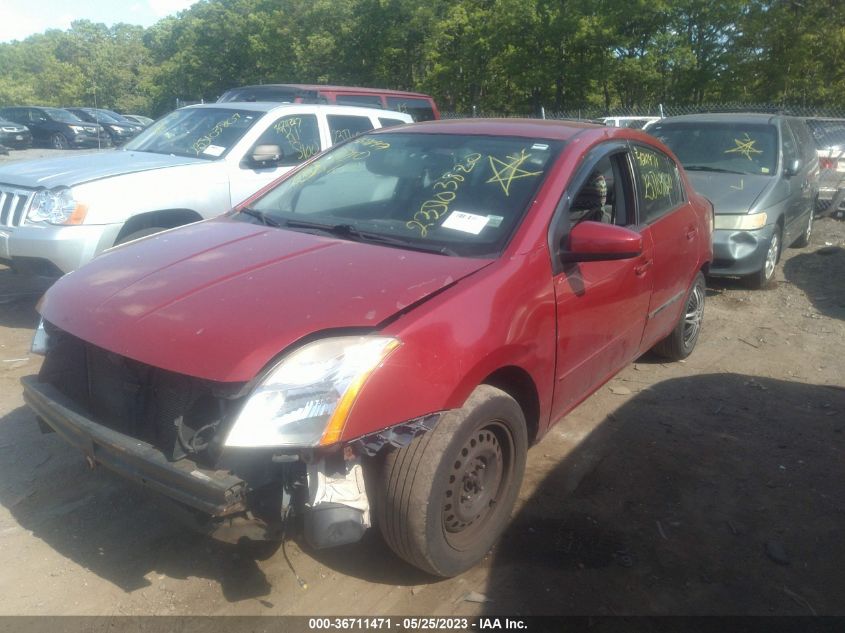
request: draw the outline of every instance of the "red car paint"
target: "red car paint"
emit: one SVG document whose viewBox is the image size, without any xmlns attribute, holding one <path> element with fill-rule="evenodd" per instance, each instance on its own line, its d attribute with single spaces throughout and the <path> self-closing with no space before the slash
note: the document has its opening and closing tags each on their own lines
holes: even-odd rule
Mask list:
<svg viewBox="0 0 845 633">
<path fill-rule="evenodd" d="M 692 191 L 683 170 L 679 171 L 686 201 L 656 221 L 623 227 L 589 225 L 571 239 L 582 251 L 599 248 L 609 231 L 628 231 L 628 244 L 641 244 L 642 252 L 635 257 L 559 265 L 548 236 L 553 214 L 584 158 L 601 144 L 634 142 L 675 157 L 658 141 L 636 130 L 542 121 L 452 121 L 427 123 L 403 129 L 403 133 L 480 134 L 568 140 L 504 252 L 496 260 L 449 257 L 352 242 L 220 219 L 177 229 L 114 250 L 59 281 L 48 293 L 41 310 L 44 318 L 70 333 L 110 351 L 174 371 L 223 382 L 250 380 L 303 337 L 338 328 L 373 328 L 398 338 L 402 343 L 368 379 L 351 411 L 342 438 L 347 440 L 433 412 L 459 407 L 478 384 L 495 375 L 524 386 L 525 400 L 536 409 L 528 414 L 536 437 L 641 353 L 668 334 L 679 319 L 688 287 L 712 257 L 710 204 Z"/>
</svg>

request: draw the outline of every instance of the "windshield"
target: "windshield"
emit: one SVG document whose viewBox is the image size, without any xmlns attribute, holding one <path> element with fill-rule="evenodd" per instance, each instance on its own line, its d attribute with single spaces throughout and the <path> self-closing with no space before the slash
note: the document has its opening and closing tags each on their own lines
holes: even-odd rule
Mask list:
<svg viewBox="0 0 845 633">
<path fill-rule="evenodd" d="M 225 108 L 195 108 L 174 111 L 146 129 L 134 139 L 124 146 L 125 150 L 140 151 L 213 160 L 222 157 L 264 113 L 254 111 Z"/>
<path fill-rule="evenodd" d="M 57 108 L 43 108 L 43 112 L 54 121 L 57 121 L 69 123 L 78 123 L 83 122 L 79 117 L 65 110 Z"/>
<path fill-rule="evenodd" d="M 557 141 L 505 137 L 406 133 L 397 132 L 361 136 L 330 151 L 282 182 L 252 205 L 250 211 L 288 229 L 320 231 L 320 227 L 343 237 L 383 243 L 464 256 L 488 256 L 499 252 L 510 238 L 563 144 Z"/>
<path fill-rule="evenodd" d="M 122 115 L 116 112 L 110 110 L 104 109 L 97 110 L 101 115 L 110 117 L 114 122 L 124 124 L 132 124 L 135 123 L 126 118 Z"/>
<path fill-rule="evenodd" d="M 85 112 L 87 113 L 99 122 L 112 123 L 127 123 L 127 121 L 119 119 L 115 116 L 112 116 L 109 112 L 101 110 L 86 110 Z"/>
<path fill-rule="evenodd" d="M 690 122 L 686 123 L 657 123 L 650 127 L 648 132 L 666 144 L 676 155 L 687 170 L 724 171 L 733 173 L 771 175 L 775 173 L 778 159 L 777 129 L 773 125 L 720 122 Z"/>
</svg>

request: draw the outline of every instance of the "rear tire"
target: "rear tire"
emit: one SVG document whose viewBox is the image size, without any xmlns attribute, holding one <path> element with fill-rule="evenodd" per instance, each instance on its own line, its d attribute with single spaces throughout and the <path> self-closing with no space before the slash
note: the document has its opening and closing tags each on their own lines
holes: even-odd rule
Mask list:
<svg viewBox="0 0 845 633">
<path fill-rule="evenodd" d="M 705 280 L 703 274 L 699 272 L 693 282 L 687 294 L 683 310 L 677 324 L 669 336 L 656 344 L 652 349 L 655 354 L 674 361 L 681 360 L 689 356 L 695 347 L 700 333 L 703 318 L 706 289 Z"/>
<path fill-rule="evenodd" d="M 387 454 L 378 477 L 376 503 L 378 522 L 385 541 L 396 554 L 411 564 L 431 574 L 444 577 L 456 576 L 481 561 L 506 527 L 522 481 L 527 453 L 527 433 L 524 415 L 516 401 L 506 393 L 490 385 L 481 385 L 475 389 L 461 409 L 446 414 L 432 431 L 416 438 L 408 445 Z"/>
</svg>

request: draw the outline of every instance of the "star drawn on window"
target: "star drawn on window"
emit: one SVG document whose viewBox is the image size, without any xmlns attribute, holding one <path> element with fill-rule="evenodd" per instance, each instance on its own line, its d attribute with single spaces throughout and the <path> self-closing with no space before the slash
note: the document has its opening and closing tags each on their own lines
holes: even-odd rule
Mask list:
<svg viewBox="0 0 845 633">
<path fill-rule="evenodd" d="M 727 150 L 723 153 L 737 153 L 743 156 L 749 160 L 752 160 L 752 154 L 763 154 L 762 150 L 756 149 L 754 146 L 756 140 L 750 138 L 747 132 L 746 132 L 743 139 L 734 139 L 736 147 Z"/>
<path fill-rule="evenodd" d="M 509 162 L 503 161 L 492 156 L 489 156 L 490 165 L 494 175 L 485 183 L 497 183 L 501 185 L 505 194 L 509 196 L 509 188 L 513 180 L 528 177 L 540 175 L 543 171 L 537 171 L 531 172 L 521 169 L 522 165 L 532 154 L 526 154 L 523 148 L 519 154 L 508 155 L 507 158 Z"/>
</svg>

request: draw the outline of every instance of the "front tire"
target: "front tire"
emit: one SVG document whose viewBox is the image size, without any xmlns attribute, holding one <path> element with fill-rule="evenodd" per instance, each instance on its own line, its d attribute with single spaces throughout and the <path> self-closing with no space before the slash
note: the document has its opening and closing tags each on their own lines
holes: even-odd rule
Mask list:
<svg viewBox="0 0 845 633">
<path fill-rule="evenodd" d="M 815 210 L 815 204 L 814 208 L 810 210 L 806 227 L 802 234 L 793 244 L 794 247 L 802 248 L 809 245 L 811 235 Z"/>
<path fill-rule="evenodd" d="M 781 250 L 782 230 L 780 226 L 777 226 L 771 238 L 769 247 L 765 256 L 762 268 L 757 272 L 745 277 L 746 285 L 751 289 L 761 289 L 766 287 L 773 280 L 775 269 L 780 257 Z"/>
<path fill-rule="evenodd" d="M 396 554 L 411 564 L 431 574 L 444 577 L 455 576 L 477 564 L 500 536 L 508 522 L 522 481 L 527 453 L 527 433 L 524 415 L 516 401 L 506 393 L 490 385 L 481 385 L 474 390 L 463 407 L 444 416 L 433 430 L 414 439 L 410 444 L 386 455 L 377 485 L 377 518 L 384 540 Z"/>
<path fill-rule="evenodd" d="M 151 235 L 167 230 L 165 227 L 148 227 L 123 236 L 119 236 L 115 242 L 115 246 L 139 239 Z"/>
<path fill-rule="evenodd" d="M 54 133 L 51 137 L 51 145 L 53 149 L 64 150 L 69 149 L 69 143 L 67 139 L 63 134 L 59 133 Z"/>
<path fill-rule="evenodd" d="M 652 350 L 660 356 L 674 361 L 681 360 L 689 356 L 695 347 L 700 333 L 703 318 L 706 288 L 704 276 L 699 272 L 693 282 L 687 294 L 683 310 L 678 322 L 670 335 L 655 345 Z"/>
</svg>

